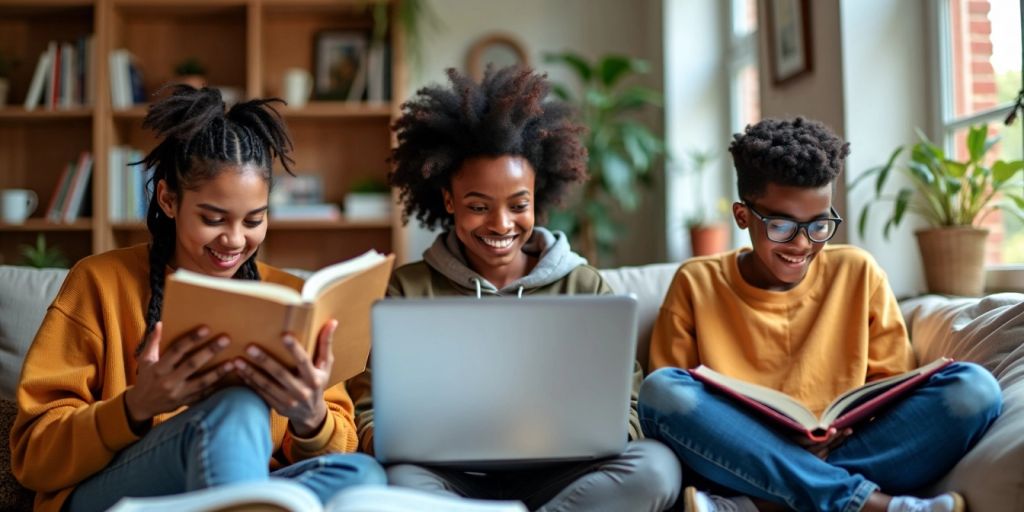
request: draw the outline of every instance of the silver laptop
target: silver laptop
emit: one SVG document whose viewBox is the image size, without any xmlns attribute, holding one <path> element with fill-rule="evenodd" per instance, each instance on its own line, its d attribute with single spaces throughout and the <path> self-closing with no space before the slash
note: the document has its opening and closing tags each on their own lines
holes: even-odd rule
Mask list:
<svg viewBox="0 0 1024 512">
<path fill-rule="evenodd" d="M 637 319 L 636 300 L 629 296 L 554 296 L 521 298 L 490 298 L 390 299 L 376 302 L 372 311 L 372 354 L 376 457 L 383 463 L 411 462 L 474 469 L 504 469 L 546 462 L 593 459 L 620 453 L 625 449 Z"/>
</svg>

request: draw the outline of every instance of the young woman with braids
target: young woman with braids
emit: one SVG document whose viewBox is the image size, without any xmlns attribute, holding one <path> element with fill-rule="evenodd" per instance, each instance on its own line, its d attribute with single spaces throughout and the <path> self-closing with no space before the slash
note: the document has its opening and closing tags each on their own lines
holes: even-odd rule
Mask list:
<svg viewBox="0 0 1024 512">
<path fill-rule="evenodd" d="M 603 294 L 612 292 L 598 272 L 570 249 L 565 235 L 536 226 L 535 222 L 576 183 L 586 178 L 586 151 L 579 138 L 584 128 L 573 119 L 571 109 L 559 102 L 543 102 L 551 87 L 543 76 L 524 68 L 509 67 L 496 71 L 489 69 L 480 84 L 450 69 L 451 88 L 435 86 L 420 90 L 418 96 L 404 105 L 404 113 L 396 123 L 398 146 L 393 153 L 392 184 L 401 190 L 405 220 L 414 215 L 425 227 L 445 230 L 424 254 L 424 260 L 396 269 L 387 294 L 393 297 L 427 297 L 460 295 L 486 297 L 567 294 Z M 390 484 L 474 498 L 522 500 L 531 510 L 560 511 L 628 511 L 663 510 L 674 502 L 681 486 L 679 462 L 663 444 L 641 438 L 633 402 L 629 429 L 631 441 L 622 455 L 597 462 L 558 464 L 522 471 L 476 473 L 404 464 L 388 468 Z M 373 446 L 373 413 L 369 371 L 349 383 L 356 406 L 361 448 L 370 452 Z M 515 329 L 515 318 L 506 325 L 495 328 Z M 642 379 L 637 365 L 636 386 Z"/>
<path fill-rule="evenodd" d="M 268 196 L 274 159 L 290 172 L 291 141 L 270 99 L 239 103 L 227 111 L 218 91 L 177 85 L 170 96 L 152 106 L 143 124 L 163 139 L 143 160 L 155 169 L 155 188 L 146 219 L 153 242 L 87 257 L 73 267 L 49 310 L 27 356 L 17 394 L 19 411 L 11 436 L 12 466 L 17 479 L 36 492 L 36 510 L 105 510 L 122 497 L 163 495 L 273 476 L 297 479 L 324 500 L 349 484 L 384 483 L 384 471 L 368 456 L 348 453 L 357 447 L 351 401 L 342 384 L 325 389 L 330 367 L 330 342 L 336 322 L 328 322 L 321 331 L 316 354 L 308 354 L 286 334 L 281 341 L 290 348 L 299 370 L 294 374 L 259 352 L 250 353 L 252 362 L 232 361 L 204 374 L 195 371 L 229 342 L 224 336 L 213 337 L 204 325 L 160 350 L 162 295 L 165 275 L 177 267 L 226 278 L 272 281 L 299 289 L 301 280 L 254 260 L 266 233 Z M 231 371 L 240 375 L 249 387 L 215 388 L 216 381 Z"/>
</svg>

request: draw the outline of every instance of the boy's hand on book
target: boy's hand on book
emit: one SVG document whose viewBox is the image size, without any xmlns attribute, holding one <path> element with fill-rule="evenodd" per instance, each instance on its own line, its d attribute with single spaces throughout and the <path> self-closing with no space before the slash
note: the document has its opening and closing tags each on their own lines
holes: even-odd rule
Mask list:
<svg viewBox="0 0 1024 512">
<path fill-rule="evenodd" d="M 318 336 L 314 359 L 301 347 L 292 335 L 286 333 L 281 340 L 293 357 L 297 370 L 293 372 L 255 345 L 248 346 L 247 353 L 253 364 L 240 359 L 235 361 L 239 372 L 247 384 L 259 393 L 275 411 L 288 419 L 293 432 L 300 437 L 309 437 L 317 433 L 325 421 L 327 408 L 323 395 L 329 378 L 334 359 L 331 344 L 337 321 L 331 320 L 325 323 Z"/>
<path fill-rule="evenodd" d="M 839 447 L 853 432 L 852 428 L 847 428 L 841 431 L 833 429 L 828 430 L 829 437 L 826 441 L 818 442 L 814 441 L 802 435 L 794 438 L 797 444 L 804 448 L 822 460 L 826 460 L 830 453 Z"/>
<path fill-rule="evenodd" d="M 209 329 L 204 326 L 195 329 L 174 341 L 164 353 L 160 353 L 162 322 L 158 322 L 154 327 L 138 360 L 138 372 L 135 384 L 126 391 L 125 402 L 129 418 L 135 425 L 147 422 L 158 414 L 173 411 L 182 406 L 194 403 L 213 390 L 212 385 L 233 369 L 233 362 L 227 362 L 210 371 L 197 375 L 196 372 L 218 353 L 228 346 L 229 341 L 225 336 L 209 339 Z"/>
</svg>

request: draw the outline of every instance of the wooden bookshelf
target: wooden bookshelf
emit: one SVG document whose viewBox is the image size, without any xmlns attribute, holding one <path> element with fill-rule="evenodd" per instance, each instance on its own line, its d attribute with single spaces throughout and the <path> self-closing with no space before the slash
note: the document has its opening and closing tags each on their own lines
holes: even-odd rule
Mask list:
<svg viewBox="0 0 1024 512">
<path fill-rule="evenodd" d="M 316 34 L 329 30 L 359 31 L 368 36 L 373 25 L 370 6 L 362 0 L 0 0 L 0 51 L 20 61 L 12 74 L 8 105 L 0 109 L 0 188 L 29 188 L 38 194 L 40 206 L 23 225 L 0 224 L 0 263 L 16 263 L 21 248 L 41 233 L 73 261 L 90 254 L 148 240 L 148 232 L 141 221 L 115 221 L 110 218 L 110 148 L 124 144 L 147 152 L 157 143 L 153 135 L 140 127 L 149 105 L 139 104 L 123 109 L 112 108 L 109 52 L 125 47 L 134 57 L 148 101 L 164 85 L 174 80 L 173 68 L 187 57 L 197 56 L 207 70 L 206 80 L 212 86 L 233 88 L 241 99 L 282 95 L 282 78 L 286 69 L 297 67 L 314 72 Z M 321 175 L 325 200 L 340 204 L 353 183 L 367 178 L 384 179 L 393 138 L 389 128 L 399 109 L 405 70 L 401 34 L 392 26 L 386 39 L 390 49 L 390 100 L 371 102 L 311 101 L 301 108 L 280 108 L 295 142 L 296 173 Z M 400 262 L 409 260 L 397 206 L 389 221 L 273 221 L 261 256 L 273 265 L 313 268 L 371 249 L 396 253 Z M 65 110 L 47 110 L 45 106 L 28 112 L 22 106 L 38 59 L 51 40 L 70 41 L 94 33 L 93 73 L 94 104 Z M 65 166 L 85 151 L 93 152 L 94 164 L 88 210 L 82 219 L 70 224 L 50 224 L 43 217 Z M 382 0 L 393 4 L 401 0 Z"/>
</svg>

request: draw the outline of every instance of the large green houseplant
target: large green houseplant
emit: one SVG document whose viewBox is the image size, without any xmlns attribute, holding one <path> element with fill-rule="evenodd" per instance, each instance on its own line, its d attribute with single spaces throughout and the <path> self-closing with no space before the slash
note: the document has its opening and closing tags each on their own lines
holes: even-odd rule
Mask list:
<svg viewBox="0 0 1024 512">
<path fill-rule="evenodd" d="M 891 202 L 892 206 L 883 228 L 885 238 L 910 213 L 925 219 L 932 228 L 916 231 L 930 292 L 957 295 L 978 295 L 982 293 L 984 282 L 984 243 L 989 231 L 981 227 L 986 216 L 997 210 L 1024 220 L 1024 182 L 1024 160 L 993 160 L 987 153 L 1000 141 L 998 136 L 989 137 L 986 124 L 970 127 L 966 138 L 967 160 L 955 160 L 919 131 L 920 141 L 912 146 L 909 160 L 904 164 L 896 164 L 905 147 L 899 146 L 885 164 L 868 170 L 855 180 L 852 187 L 874 178 L 875 196 L 861 211 L 858 227 L 860 235 L 864 235 L 873 204 L 879 201 Z M 908 186 L 900 186 L 893 195 L 886 186 L 894 171 L 907 178 Z"/>
<path fill-rule="evenodd" d="M 556 95 L 575 106 L 588 130 L 585 141 L 589 156 L 588 170 L 590 178 L 574 204 L 552 213 L 548 226 L 567 232 L 577 240 L 578 249 L 593 264 L 599 264 L 601 254 L 609 254 L 622 229 L 613 218 L 613 211 L 634 211 L 638 205 L 641 188 L 650 184 L 652 167 L 665 150 L 663 140 L 636 118 L 636 114 L 648 108 L 662 108 L 661 95 L 655 90 L 638 85 L 624 85 L 623 79 L 647 72 L 649 67 L 643 60 L 617 55 L 604 56 L 593 62 L 577 54 L 567 53 L 546 55 L 546 61 L 567 66 L 577 76 L 580 86 L 575 93 L 563 84 L 555 84 L 553 90 Z"/>
</svg>

